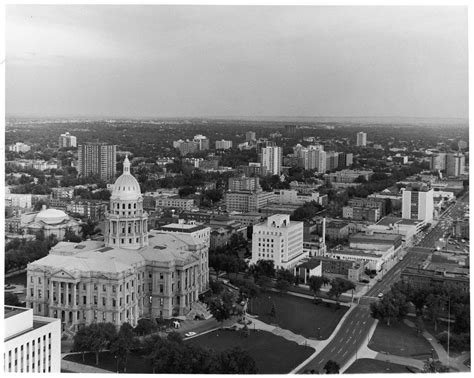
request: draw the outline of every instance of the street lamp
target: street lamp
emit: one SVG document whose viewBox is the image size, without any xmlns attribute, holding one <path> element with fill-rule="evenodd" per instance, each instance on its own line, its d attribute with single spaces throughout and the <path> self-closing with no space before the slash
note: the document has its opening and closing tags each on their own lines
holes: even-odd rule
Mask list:
<svg viewBox="0 0 474 378">
<path fill-rule="evenodd" d="M 320 333 L 320 329 L 318 326 L 318 339 L 320 339 L 321 338 Z"/>
</svg>

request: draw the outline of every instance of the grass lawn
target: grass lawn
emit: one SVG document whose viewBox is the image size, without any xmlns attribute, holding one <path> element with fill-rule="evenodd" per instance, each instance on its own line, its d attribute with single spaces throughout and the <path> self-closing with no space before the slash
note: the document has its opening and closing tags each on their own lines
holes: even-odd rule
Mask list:
<svg viewBox="0 0 474 378">
<path fill-rule="evenodd" d="M 411 373 L 405 366 L 388 362 L 372 359 L 357 359 L 343 374 L 352 374 L 375 373 Z"/>
<path fill-rule="evenodd" d="M 368 345 L 370 349 L 380 352 L 386 352 L 395 355 L 423 360 L 431 356 L 431 345 L 422 335 L 417 333 L 416 329 L 411 328 L 402 322 L 393 322 L 389 328 L 384 322 L 379 322 L 373 336 Z M 437 357 L 436 352 L 434 352 L 435 359 Z"/>
<path fill-rule="evenodd" d="M 341 306 L 338 310 L 333 303 L 328 307 L 326 303 L 318 304 L 314 304 L 312 300 L 291 295 L 271 292 L 273 293 L 262 293 L 259 297 L 255 298 L 249 306 L 250 313 L 258 316 L 259 319 L 268 324 L 276 324 L 281 328 L 286 329 L 308 338 L 322 339 L 326 339 L 330 336 L 342 317 L 349 308 L 345 306 Z M 273 304 L 275 305 L 275 319 L 270 314 Z"/>
<path fill-rule="evenodd" d="M 109 352 L 102 352 L 99 357 L 99 366 L 95 365 L 95 353 L 85 353 L 85 363 L 82 359 L 82 354 L 72 354 L 65 357 L 64 359 L 67 360 L 100 368 L 106 370 L 116 372 L 117 367 L 116 361 L 113 355 Z M 127 365 L 127 373 L 142 373 L 151 374 L 152 370 L 151 363 L 145 359 L 140 355 L 136 353 L 131 353 L 128 358 Z M 123 373 L 123 365 L 119 360 L 119 371 Z"/>
<path fill-rule="evenodd" d="M 251 331 L 249 337 L 244 337 L 238 332 L 225 329 L 223 330 L 218 330 L 193 338 L 185 342 L 204 348 L 209 348 L 219 352 L 235 347 L 239 347 L 247 352 L 252 356 L 256 363 L 259 374 L 284 374 L 288 373 L 300 363 L 310 356 L 314 352 L 313 348 L 302 346 L 266 331 Z"/>
</svg>

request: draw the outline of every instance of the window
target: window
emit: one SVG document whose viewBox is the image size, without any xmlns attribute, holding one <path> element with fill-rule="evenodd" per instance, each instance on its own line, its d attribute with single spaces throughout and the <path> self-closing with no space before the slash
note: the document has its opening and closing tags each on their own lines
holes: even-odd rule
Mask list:
<svg viewBox="0 0 474 378">
<path fill-rule="evenodd" d="M 112 292 L 115 293 L 116 293 L 116 287 L 114 284 L 112 287 Z"/>
<path fill-rule="evenodd" d="M 160 293 L 163 293 L 164 291 L 164 285 L 162 284 L 160 284 Z"/>
<path fill-rule="evenodd" d="M 83 284 L 83 290 L 86 290 L 86 284 Z"/>
<path fill-rule="evenodd" d="M 115 307 L 116 307 L 116 299 L 112 299 L 112 306 Z"/>
<path fill-rule="evenodd" d="M 97 300 L 97 296 L 94 296 L 94 305 L 97 305 L 98 301 Z"/>
<path fill-rule="evenodd" d="M 101 291 L 106 292 L 106 285 L 102 285 L 103 290 Z"/>
<path fill-rule="evenodd" d="M 106 298 L 104 297 L 102 297 L 102 305 L 105 306 L 106 306 Z"/>
<path fill-rule="evenodd" d="M 86 305 L 87 301 L 87 297 L 85 296 L 83 296 L 83 304 Z"/>
<path fill-rule="evenodd" d="M 38 284 L 42 284 L 42 282 L 41 277 L 38 277 Z"/>
<path fill-rule="evenodd" d="M 162 273 L 160 273 L 160 279 L 163 280 L 164 278 L 164 274 Z"/>
</svg>

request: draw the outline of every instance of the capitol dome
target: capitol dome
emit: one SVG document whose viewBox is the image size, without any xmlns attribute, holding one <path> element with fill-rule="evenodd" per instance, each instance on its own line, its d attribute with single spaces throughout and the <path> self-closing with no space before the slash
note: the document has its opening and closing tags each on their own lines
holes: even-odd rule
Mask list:
<svg viewBox="0 0 474 378">
<path fill-rule="evenodd" d="M 50 225 L 53 225 L 61 223 L 61 222 L 69 220 L 69 216 L 64 212 L 60 210 L 49 208 L 51 209 L 44 209 L 39 212 L 35 217 L 35 221 L 40 221 Z"/>
<path fill-rule="evenodd" d="M 141 191 L 140 186 L 138 182 L 135 177 L 131 175 L 130 170 L 130 163 L 127 156 L 123 163 L 123 173 L 115 182 L 113 191 L 111 197 L 112 200 L 138 200 L 141 196 Z"/>
</svg>

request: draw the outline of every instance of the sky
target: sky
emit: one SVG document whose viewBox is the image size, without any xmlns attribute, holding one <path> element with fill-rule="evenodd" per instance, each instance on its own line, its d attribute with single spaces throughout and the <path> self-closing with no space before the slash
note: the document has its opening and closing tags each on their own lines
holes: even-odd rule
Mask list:
<svg viewBox="0 0 474 378">
<path fill-rule="evenodd" d="M 69 117 L 235 117 L 270 116 L 413 117 L 468 118 L 468 46 L 467 7 L 424 7 L 223 6 L 104 5 L 8 5 L 6 12 L 6 116 Z"/>
</svg>

